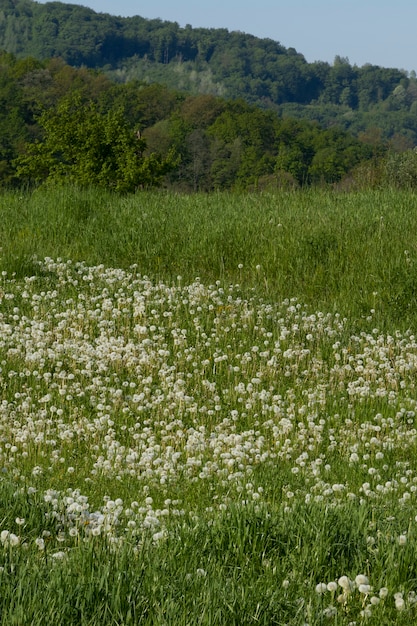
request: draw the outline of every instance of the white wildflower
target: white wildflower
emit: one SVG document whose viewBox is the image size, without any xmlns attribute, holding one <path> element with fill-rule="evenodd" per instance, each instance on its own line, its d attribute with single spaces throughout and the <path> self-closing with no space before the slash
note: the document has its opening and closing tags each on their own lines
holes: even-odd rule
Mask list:
<svg viewBox="0 0 417 626">
<path fill-rule="evenodd" d="M 39 550 L 44 550 L 45 548 L 45 542 L 43 538 L 39 537 L 35 539 L 35 543 Z"/>
</svg>

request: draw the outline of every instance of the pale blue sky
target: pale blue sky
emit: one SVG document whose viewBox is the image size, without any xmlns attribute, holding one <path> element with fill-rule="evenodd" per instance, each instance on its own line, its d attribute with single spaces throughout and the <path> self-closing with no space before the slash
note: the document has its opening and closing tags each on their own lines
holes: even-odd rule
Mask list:
<svg viewBox="0 0 417 626">
<path fill-rule="evenodd" d="M 88 6 L 96 11 L 125 16 L 139 15 L 148 18 L 159 18 L 170 21 L 177 21 L 182 27 L 188 23 L 195 27 L 227 28 L 231 30 L 239 30 L 261 37 L 269 37 L 288 47 L 293 47 L 311 62 L 317 60 L 333 62 L 335 55 L 348 57 L 351 64 L 363 65 L 367 62 L 385 67 L 394 67 L 407 70 L 417 70 L 417 0 L 332 0 L 211 0 L 154 0 L 147 2 L 132 0 L 71 0 L 72 4 Z"/>
</svg>

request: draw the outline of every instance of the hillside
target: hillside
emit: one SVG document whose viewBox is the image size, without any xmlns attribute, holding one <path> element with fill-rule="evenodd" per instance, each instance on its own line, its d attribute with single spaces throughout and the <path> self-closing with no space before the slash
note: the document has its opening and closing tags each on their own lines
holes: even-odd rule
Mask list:
<svg viewBox="0 0 417 626">
<path fill-rule="evenodd" d="M 242 99 L 251 104 L 274 110 L 284 116 L 314 120 L 326 127 L 336 124 L 356 135 L 365 134 L 364 140 L 374 143 L 376 139 L 389 139 L 396 148 L 403 149 L 417 145 L 417 82 L 415 76 L 394 68 L 384 68 L 368 64 L 361 67 L 351 66 L 347 59 L 336 57 L 333 65 L 323 62 L 307 63 L 303 55 L 292 48 L 286 48 L 275 41 L 225 29 L 181 28 L 177 23 L 140 17 L 122 18 L 96 12 L 81 6 L 57 2 L 42 4 L 29 0 L 0 0 L 0 48 L 21 58 L 31 56 L 41 60 L 59 56 L 72 66 L 101 69 L 114 81 L 125 83 L 135 79 L 149 83 L 159 83 L 194 94 L 209 94 L 231 99 Z"/>
<path fill-rule="evenodd" d="M 228 100 L 210 95 L 191 95 L 159 85 L 136 81 L 120 84 L 112 82 L 103 72 L 83 67 L 74 68 L 57 58 L 39 61 L 30 57 L 19 59 L 7 52 L 0 53 L 0 186 L 31 186 L 46 183 L 105 187 L 120 191 L 129 191 L 163 185 L 167 188 L 180 191 L 243 190 L 339 183 L 346 178 L 358 180 L 355 169 L 363 167 L 384 177 L 386 146 L 381 140 L 372 145 L 335 126 L 323 130 L 317 123 L 280 117 L 276 113 L 239 100 Z M 414 152 L 406 169 L 414 171 Z M 366 180 L 361 169 L 360 181 Z"/>
</svg>

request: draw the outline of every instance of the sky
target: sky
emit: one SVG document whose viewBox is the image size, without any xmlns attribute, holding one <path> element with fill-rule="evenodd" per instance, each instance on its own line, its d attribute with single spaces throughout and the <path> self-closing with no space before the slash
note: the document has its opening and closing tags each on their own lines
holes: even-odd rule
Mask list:
<svg viewBox="0 0 417 626">
<path fill-rule="evenodd" d="M 351 64 L 361 66 L 367 63 L 410 71 L 417 70 L 417 4 L 416 0 L 221 0 L 156 0 L 149 2 L 136 0 L 70 0 L 68 3 L 87 6 L 98 12 L 109 13 L 113 15 L 130 16 L 139 15 L 146 18 L 160 18 L 164 20 L 178 22 L 182 27 L 189 23 L 192 27 L 221 28 L 237 30 L 260 37 L 268 37 L 303 54 L 308 62 L 319 61 L 333 62 L 336 55 L 348 58 Z"/>
</svg>

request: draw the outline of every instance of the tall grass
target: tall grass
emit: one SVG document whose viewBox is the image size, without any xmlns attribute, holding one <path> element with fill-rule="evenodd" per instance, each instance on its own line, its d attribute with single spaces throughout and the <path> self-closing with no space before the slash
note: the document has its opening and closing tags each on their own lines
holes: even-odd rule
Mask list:
<svg viewBox="0 0 417 626">
<path fill-rule="evenodd" d="M 377 326 L 394 323 L 403 328 L 416 322 L 417 302 L 417 245 L 415 240 L 417 213 L 417 198 L 414 193 L 389 190 L 342 194 L 325 191 L 286 192 L 275 194 L 246 194 L 180 195 L 160 193 L 141 193 L 134 196 L 122 197 L 95 190 L 69 189 L 39 190 L 32 194 L 5 193 L 0 197 L 2 266 L 20 276 L 33 269 L 33 257 L 67 258 L 125 268 L 136 263 L 139 271 L 156 279 L 175 281 L 179 274 L 188 282 L 198 276 L 205 282 L 220 280 L 255 288 L 266 296 L 276 298 L 296 296 L 303 302 L 360 319 L 374 309 Z"/>
<path fill-rule="evenodd" d="M 1 625 L 242 625 L 410 625 L 417 621 L 417 361 L 416 322 L 417 200 L 415 194 L 391 191 L 338 194 L 322 191 L 244 195 L 221 194 L 186 196 L 152 192 L 125 197 L 92 190 L 39 190 L 31 194 L 6 193 L 0 197 L 0 619 Z"/>
</svg>

